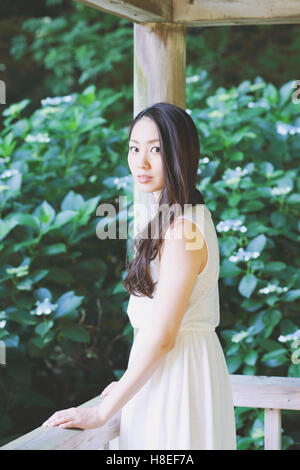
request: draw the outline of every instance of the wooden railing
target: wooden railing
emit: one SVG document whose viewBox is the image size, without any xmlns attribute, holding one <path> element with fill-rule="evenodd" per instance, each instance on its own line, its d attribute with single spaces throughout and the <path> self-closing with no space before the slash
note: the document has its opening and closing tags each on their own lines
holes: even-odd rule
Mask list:
<svg viewBox="0 0 300 470">
<path fill-rule="evenodd" d="M 230 376 L 232 386 L 234 407 L 243 407 L 264 408 L 265 450 L 279 450 L 281 446 L 281 409 L 300 410 L 300 378 L 236 375 Z M 88 430 L 64 429 L 56 427 L 40 427 L 1 447 L 2 450 L 104 450 L 109 448 L 108 443 L 119 435 L 120 423 L 120 411 L 104 427 Z M 96 406 L 104 397 L 96 397 L 80 406 Z"/>
</svg>

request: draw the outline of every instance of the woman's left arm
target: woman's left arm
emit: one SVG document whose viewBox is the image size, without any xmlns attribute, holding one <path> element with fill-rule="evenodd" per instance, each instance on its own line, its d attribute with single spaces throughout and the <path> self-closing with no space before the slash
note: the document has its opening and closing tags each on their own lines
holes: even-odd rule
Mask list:
<svg viewBox="0 0 300 470">
<path fill-rule="evenodd" d="M 189 233 L 192 229 L 191 222 L 186 220 L 175 227 L 172 232 L 176 236 L 164 240 L 164 248 L 160 265 L 159 279 L 153 309 L 154 313 L 150 331 L 141 329 L 138 333 L 141 346 L 138 352 L 121 378 L 98 406 L 91 408 L 72 408 L 57 412 L 42 425 L 47 426 L 58 425 L 65 428 L 76 427 L 84 429 L 102 426 L 132 398 L 150 378 L 158 367 L 162 359 L 174 346 L 180 324 L 202 263 L 204 252 L 203 248 L 204 244 L 201 232 L 197 228 L 197 246 L 190 245 L 193 241 L 191 237 L 180 237 L 178 231 L 183 229 Z M 199 238 L 201 242 L 199 247 Z"/>
</svg>

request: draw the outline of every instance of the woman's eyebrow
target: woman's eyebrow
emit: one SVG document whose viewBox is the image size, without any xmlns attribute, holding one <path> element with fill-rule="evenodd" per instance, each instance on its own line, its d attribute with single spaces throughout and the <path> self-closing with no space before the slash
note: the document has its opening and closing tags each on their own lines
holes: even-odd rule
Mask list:
<svg viewBox="0 0 300 470">
<path fill-rule="evenodd" d="M 151 140 L 147 142 L 146 143 L 160 142 L 159 141 L 158 139 L 157 139 L 153 139 L 155 140 Z M 137 143 L 139 143 L 139 142 L 133 139 L 130 139 L 130 141 Z"/>
</svg>

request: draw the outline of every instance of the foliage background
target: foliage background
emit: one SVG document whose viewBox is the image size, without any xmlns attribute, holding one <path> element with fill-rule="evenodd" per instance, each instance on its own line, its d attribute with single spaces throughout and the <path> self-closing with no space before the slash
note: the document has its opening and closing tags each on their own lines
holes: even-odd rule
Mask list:
<svg viewBox="0 0 300 470">
<path fill-rule="evenodd" d="M 131 23 L 71 1 L 48 0 L 1 4 L 1 78 L 7 85 L 7 105 L 2 107 L 0 143 L 0 210 L 0 337 L 7 346 L 7 367 L 0 369 L 0 443 L 4 444 L 36 427 L 55 410 L 80 404 L 98 394 L 111 381 L 121 376 L 126 367 L 132 336 L 126 313 L 128 295 L 121 286 L 129 239 L 99 240 L 95 234 L 103 222 L 95 212 L 100 201 L 115 204 L 117 222 L 127 215 L 118 207 L 118 196 L 123 195 L 132 203 L 132 183 L 126 160 L 127 126 L 133 113 L 133 29 Z M 300 47 L 299 25 L 268 26 L 200 28 L 187 30 L 187 107 L 198 127 L 202 151 L 198 184 L 213 215 L 220 243 L 221 268 L 219 285 L 222 317 L 218 331 L 230 373 L 299 377 L 299 344 L 286 335 L 296 335 L 299 328 L 297 301 L 299 297 L 299 171 L 300 129 L 299 106 L 291 101 L 292 82 L 296 79 L 296 62 Z M 263 449 L 263 410 L 236 408 L 238 443 L 239 449 Z M 283 411 L 283 448 L 299 449 L 299 413 Z"/>
</svg>

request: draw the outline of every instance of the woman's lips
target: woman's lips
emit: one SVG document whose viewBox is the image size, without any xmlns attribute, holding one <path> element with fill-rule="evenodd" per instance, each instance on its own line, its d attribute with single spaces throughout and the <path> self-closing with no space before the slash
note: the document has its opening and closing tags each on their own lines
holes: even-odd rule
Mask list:
<svg viewBox="0 0 300 470">
<path fill-rule="evenodd" d="M 151 182 L 149 181 L 153 178 L 151 177 L 138 176 L 137 179 L 140 183 L 146 183 Z"/>
</svg>

